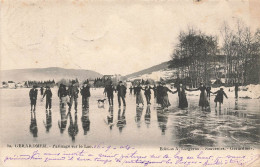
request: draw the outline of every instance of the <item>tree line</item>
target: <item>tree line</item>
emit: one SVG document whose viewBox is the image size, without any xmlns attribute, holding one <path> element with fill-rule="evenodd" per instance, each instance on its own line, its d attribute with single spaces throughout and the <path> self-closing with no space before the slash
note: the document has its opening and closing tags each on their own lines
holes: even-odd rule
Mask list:
<svg viewBox="0 0 260 167">
<path fill-rule="evenodd" d="M 222 45 L 219 45 L 219 37 L 205 34 L 199 30 L 195 30 L 194 28 L 190 28 L 186 31 L 180 32 L 177 45 L 175 46 L 171 61 L 169 63 L 169 67 L 175 69 L 175 76 L 176 74 L 178 79 L 193 87 L 197 87 L 200 82 L 203 82 L 209 85 L 211 79 L 219 80 L 224 77 L 226 85 L 232 85 L 235 83 L 239 83 L 244 85 L 253 83 L 254 84 L 259 83 L 259 75 L 260 67 L 259 69 L 260 55 L 260 29 L 258 29 L 253 33 L 250 27 L 245 26 L 241 21 L 238 21 L 235 29 L 231 29 L 226 23 L 221 27 L 220 34 L 220 40 L 222 40 Z M 219 73 L 221 69 L 223 69 L 223 74 Z"/>
</svg>

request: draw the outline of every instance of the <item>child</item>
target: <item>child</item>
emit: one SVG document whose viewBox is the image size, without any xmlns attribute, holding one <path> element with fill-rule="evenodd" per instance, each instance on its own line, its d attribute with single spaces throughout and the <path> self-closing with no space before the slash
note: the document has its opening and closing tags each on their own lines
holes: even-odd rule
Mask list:
<svg viewBox="0 0 260 167">
<path fill-rule="evenodd" d="M 223 105 L 223 97 L 224 95 L 227 99 L 228 98 L 226 94 L 223 89 L 224 88 L 220 88 L 220 90 L 217 90 L 219 91 L 213 93 L 213 94 L 217 94 L 214 100 L 215 104 L 216 104 L 215 107 L 217 107 L 217 102 L 219 102 L 219 108 L 221 108 L 221 102 Z"/>
</svg>

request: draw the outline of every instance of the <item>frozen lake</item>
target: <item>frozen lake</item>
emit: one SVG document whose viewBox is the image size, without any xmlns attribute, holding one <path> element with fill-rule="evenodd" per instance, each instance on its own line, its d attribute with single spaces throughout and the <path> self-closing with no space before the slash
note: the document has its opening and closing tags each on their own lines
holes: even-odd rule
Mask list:
<svg viewBox="0 0 260 167">
<path fill-rule="evenodd" d="M 22 143 L 23 144 L 39 143 L 44 144 L 85 144 L 89 145 L 101 143 L 116 145 L 129 144 L 140 147 L 177 146 L 185 147 L 186 146 L 198 147 L 202 146 L 209 147 L 252 147 L 259 148 L 260 130 L 260 126 L 259 99 L 240 99 L 236 100 L 232 97 L 228 99 L 224 99 L 224 103 L 220 112 L 218 107 L 215 112 L 214 96 L 211 96 L 211 113 L 203 112 L 198 106 L 199 96 L 195 95 L 191 96 L 187 96 L 189 107 L 186 111 L 177 109 L 178 102 L 178 98 L 177 94 L 169 94 L 169 97 L 171 105 L 168 111 L 163 111 L 157 108 L 154 103 L 152 94 L 151 106 L 146 105 L 142 108 L 136 108 L 134 95 L 127 94 L 126 101 L 126 108 L 118 108 L 117 96 L 114 97 L 114 108 L 109 108 L 107 100 L 103 108 L 98 107 L 97 99 L 104 99 L 103 89 L 91 89 L 90 106 L 88 111 L 82 110 L 81 103 L 81 95 L 79 98 L 78 112 L 76 113 L 73 109 L 69 115 L 67 110 L 60 109 L 56 88 L 52 89 L 53 95 L 53 106 L 51 112 L 46 117 L 45 104 L 45 100 L 41 102 L 40 94 L 38 94 L 37 106 L 35 114 L 36 117 L 37 129 L 35 124 L 31 126 L 31 116 L 29 94 L 29 89 L 0 89 L 1 101 L 1 145 Z M 34 129 L 30 132 L 30 127 Z"/>
</svg>

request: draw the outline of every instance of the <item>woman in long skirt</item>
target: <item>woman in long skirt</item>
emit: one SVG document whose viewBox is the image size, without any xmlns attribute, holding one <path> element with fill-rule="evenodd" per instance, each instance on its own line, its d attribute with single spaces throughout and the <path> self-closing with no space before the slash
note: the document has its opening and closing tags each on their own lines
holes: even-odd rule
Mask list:
<svg viewBox="0 0 260 167">
<path fill-rule="evenodd" d="M 159 84 L 156 88 L 157 95 L 156 100 L 157 104 L 162 106 L 162 100 L 163 102 L 162 98 L 163 100 L 162 93 L 163 87 L 161 83 L 159 81 Z"/>
<path fill-rule="evenodd" d="M 142 98 L 141 90 L 143 89 L 140 84 L 140 82 L 136 88 L 136 103 L 139 107 L 139 103 L 140 104 L 144 105 L 143 96 Z"/>
<path fill-rule="evenodd" d="M 175 92 L 171 91 L 168 87 L 167 88 L 165 82 L 164 84 L 163 82 L 162 93 L 161 91 L 162 99 L 162 104 L 161 104 L 163 109 L 166 108 L 167 108 L 171 105 L 169 101 L 168 94 L 168 92 L 174 93 L 173 94 L 177 92 L 176 90 Z"/>
<path fill-rule="evenodd" d="M 181 83 L 177 89 L 179 100 L 179 104 L 178 108 L 179 108 L 183 109 L 188 107 L 188 104 L 185 91 L 185 88 Z"/>
<path fill-rule="evenodd" d="M 185 90 L 192 91 L 196 91 L 200 90 L 201 93 L 200 94 L 199 106 L 203 108 L 201 109 L 206 109 L 209 105 L 208 98 L 207 100 L 206 88 L 204 84 L 202 83 L 201 83 L 199 88 L 193 90 L 191 89 L 187 89 Z"/>
</svg>

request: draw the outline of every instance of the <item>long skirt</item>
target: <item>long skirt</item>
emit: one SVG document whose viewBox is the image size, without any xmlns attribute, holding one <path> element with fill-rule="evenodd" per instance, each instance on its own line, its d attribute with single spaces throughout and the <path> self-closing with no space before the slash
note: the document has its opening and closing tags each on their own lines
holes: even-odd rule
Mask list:
<svg viewBox="0 0 260 167">
<path fill-rule="evenodd" d="M 209 105 L 209 104 L 206 94 L 206 92 L 201 92 L 200 95 L 199 106 L 204 107 L 210 106 Z"/>
<path fill-rule="evenodd" d="M 188 106 L 188 104 L 187 99 L 185 94 L 180 94 L 179 97 L 179 106 L 178 107 L 182 109 L 183 108 L 187 108 Z"/>
<path fill-rule="evenodd" d="M 169 101 L 168 95 L 166 95 L 162 97 L 162 106 L 163 108 L 168 107 L 171 105 Z"/>
<path fill-rule="evenodd" d="M 138 104 L 142 103 L 143 104 L 144 103 L 143 98 L 141 92 L 140 94 L 136 94 L 136 104 L 140 105 Z"/>
</svg>

